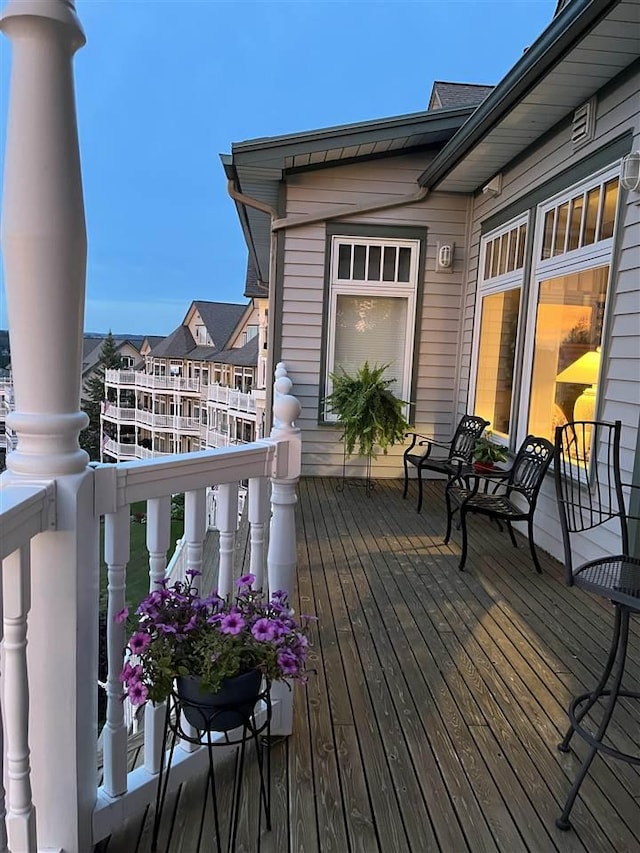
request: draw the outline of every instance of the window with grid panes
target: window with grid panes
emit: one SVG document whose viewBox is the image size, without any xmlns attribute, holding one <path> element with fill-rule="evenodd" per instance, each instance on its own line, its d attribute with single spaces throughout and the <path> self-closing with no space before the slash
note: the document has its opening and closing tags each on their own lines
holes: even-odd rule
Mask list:
<svg viewBox="0 0 640 853">
<path fill-rule="evenodd" d="M 473 411 L 489 421 L 494 437 L 508 442 L 511 430 L 516 342 L 520 310 L 527 234 L 527 216 L 523 216 L 484 236 L 481 247 L 481 272 L 478 286 L 474 351 L 475 368 L 470 398 L 473 402 Z"/>
<path fill-rule="evenodd" d="M 414 337 L 419 247 L 419 240 L 372 239 L 334 235 L 331 247 L 328 338 L 326 370 L 327 383 L 326 394 L 331 393 L 331 374 L 343 369 L 352 376 L 367 360 L 371 366 L 387 364 L 386 377 L 395 380 L 390 389 L 398 397 L 407 400 L 410 394 Z M 330 412 L 324 412 L 327 420 L 335 420 Z"/>
</svg>

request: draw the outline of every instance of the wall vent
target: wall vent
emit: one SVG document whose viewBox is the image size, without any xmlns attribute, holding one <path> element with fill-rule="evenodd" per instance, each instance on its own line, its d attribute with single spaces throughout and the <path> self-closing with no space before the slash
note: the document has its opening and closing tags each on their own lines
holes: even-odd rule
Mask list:
<svg viewBox="0 0 640 853">
<path fill-rule="evenodd" d="M 571 141 L 574 148 L 581 146 L 594 138 L 595 124 L 596 102 L 594 97 L 575 110 L 573 118 L 571 134 Z"/>
</svg>

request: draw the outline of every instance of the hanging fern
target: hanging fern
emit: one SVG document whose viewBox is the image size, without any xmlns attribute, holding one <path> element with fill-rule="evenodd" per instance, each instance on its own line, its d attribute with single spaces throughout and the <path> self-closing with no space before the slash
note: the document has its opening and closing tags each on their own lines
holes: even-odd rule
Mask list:
<svg viewBox="0 0 640 853">
<path fill-rule="evenodd" d="M 376 446 L 386 455 L 388 447 L 403 439 L 409 425 L 402 412 L 407 403 L 397 398 L 388 388 L 397 380 L 382 378 L 388 365 L 370 367 L 367 361 L 358 369 L 355 377 L 350 376 L 342 367 L 338 373 L 330 374 L 334 391 L 325 399 L 330 411 L 336 415 L 343 430 L 346 454 L 351 457 L 356 446 L 358 455 L 376 457 Z"/>
</svg>

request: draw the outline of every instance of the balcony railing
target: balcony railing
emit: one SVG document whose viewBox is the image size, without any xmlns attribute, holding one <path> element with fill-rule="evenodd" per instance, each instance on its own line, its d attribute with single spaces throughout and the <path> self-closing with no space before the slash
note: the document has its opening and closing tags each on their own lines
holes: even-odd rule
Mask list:
<svg viewBox="0 0 640 853">
<path fill-rule="evenodd" d="M 256 410 L 256 401 L 253 393 L 245 393 L 229 387 L 217 384 L 208 385 L 207 400 L 208 403 L 215 403 L 223 405 L 230 410 L 251 414 L 255 414 Z"/>
<path fill-rule="evenodd" d="M 192 379 L 179 376 L 167 375 L 163 376 L 145 373 L 141 371 L 119 370 L 105 370 L 105 384 L 111 387 L 133 389 L 140 388 L 154 390 L 176 391 L 194 393 L 199 395 L 203 386 L 199 379 Z"/>
<path fill-rule="evenodd" d="M 292 424 L 300 409 L 295 398 L 277 395 L 274 410 L 279 425 L 268 439 L 243 446 L 150 460 L 96 466 L 84 472 L 93 479 L 94 508 L 90 514 L 94 520 L 104 517 L 104 553 L 107 566 L 107 632 L 108 660 L 106 725 L 103 730 L 104 782 L 93 794 L 79 793 L 78 811 L 95 802 L 86 818 L 93 828 L 90 842 L 94 844 L 154 800 L 161 757 L 164 707 L 147 705 L 144 713 L 144 765 L 127 773 L 127 723 L 118 676 L 122 666 L 126 627 L 113 619 L 124 606 L 129 544 L 130 504 L 144 499 L 147 503 L 146 541 L 149 554 L 149 586 L 151 590 L 167 574 L 172 493 L 185 495 L 184 566 L 201 571 L 207 513 L 206 494 L 209 487 L 217 487 L 216 525 L 219 531 L 219 571 L 213 585 L 224 595 L 233 589 L 233 556 L 238 514 L 238 482 L 249 481 L 250 564 L 244 568 L 257 576 L 256 585 L 271 589 L 292 589 L 295 567 L 295 532 L 293 517 L 300 453 L 299 431 Z M 6 755 L 8 845 L 15 852 L 37 849 L 35 816 L 40 806 L 32 801 L 30 764 L 41 777 L 56 779 L 56 768 L 31 740 L 29 725 L 29 668 L 26 652 L 31 627 L 28 619 L 30 595 L 30 551 L 44 531 L 55 531 L 69 508 L 56 505 L 57 481 L 48 484 L 25 486 L 2 483 L 0 522 L 4 619 L 4 739 Z M 170 778 L 173 787 L 206 767 L 207 749 L 179 750 Z M 291 732 L 292 694 L 283 684 L 273 686 L 273 734 Z M 53 672 L 58 668 L 55 643 L 49 649 L 46 664 Z M 93 728 L 90 720 L 78 720 L 77 735 L 80 739 Z M 93 679 L 79 686 L 90 696 L 97 682 L 97 659 Z M 118 450 L 144 451 L 136 445 L 119 444 Z M 265 527 L 270 524 L 269 553 L 265 553 Z M 265 498 L 271 477 L 271 508 Z M 93 524 L 92 529 L 98 537 L 101 526 Z M 32 837 L 33 846 L 20 841 Z"/>
</svg>

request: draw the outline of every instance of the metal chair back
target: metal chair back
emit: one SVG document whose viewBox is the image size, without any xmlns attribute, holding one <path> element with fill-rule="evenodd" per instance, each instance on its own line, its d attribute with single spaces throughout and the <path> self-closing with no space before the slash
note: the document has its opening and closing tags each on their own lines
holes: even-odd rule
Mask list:
<svg viewBox="0 0 640 853">
<path fill-rule="evenodd" d="M 629 554 L 628 525 L 621 479 L 619 451 L 620 447 L 621 420 L 613 423 L 600 421 L 575 421 L 555 428 L 554 475 L 565 556 L 565 579 L 570 586 L 573 582 L 572 535 L 592 529 L 617 518 L 620 525 L 622 553 Z M 590 459 L 591 452 L 595 458 Z"/>
<path fill-rule="evenodd" d="M 546 472 L 553 458 L 554 445 L 543 437 L 528 435 L 523 442 L 519 449 L 513 464 L 507 486 L 507 493 L 515 491 L 523 495 L 533 510 Z"/>
<path fill-rule="evenodd" d="M 459 422 L 451 442 L 449 458 L 461 459 L 470 463 L 475 445 L 488 423 L 485 419 L 477 416 L 468 415 L 464 415 Z"/>
</svg>

